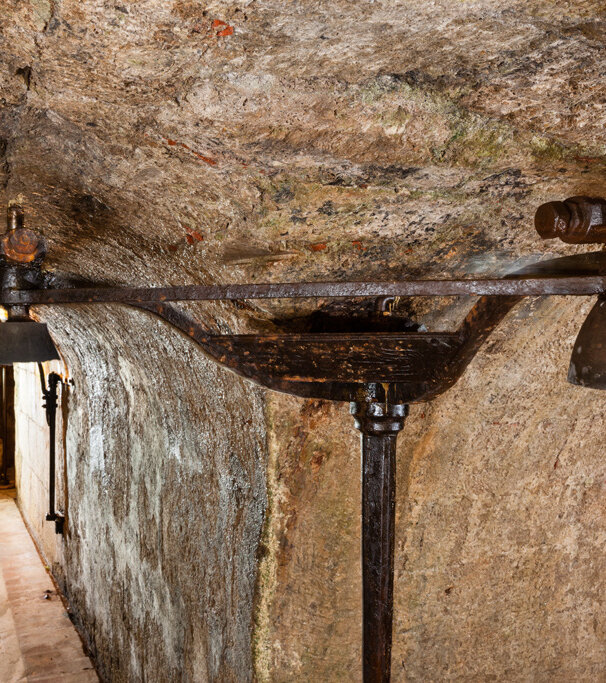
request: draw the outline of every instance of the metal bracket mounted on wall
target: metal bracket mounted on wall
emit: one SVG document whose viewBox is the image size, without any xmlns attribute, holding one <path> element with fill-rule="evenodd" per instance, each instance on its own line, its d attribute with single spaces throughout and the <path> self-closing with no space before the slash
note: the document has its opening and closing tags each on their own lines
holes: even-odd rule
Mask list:
<svg viewBox="0 0 606 683">
<path fill-rule="evenodd" d="M 390 679 L 393 603 L 393 577 L 396 438 L 404 423 L 409 403 L 429 401 L 454 385 L 490 333 L 522 297 L 546 295 L 586 296 L 606 293 L 606 252 L 598 252 L 540 262 L 501 279 L 404 280 L 397 282 L 338 282 L 226 285 L 190 285 L 174 287 L 142 288 L 87 286 L 65 279 L 60 287 L 48 289 L 40 270 L 42 249 L 37 235 L 27 233 L 22 240 L 0 242 L 0 254 L 6 262 L 0 294 L 0 304 L 8 307 L 84 303 L 123 303 L 154 313 L 194 340 L 215 361 L 241 375 L 268 388 L 299 396 L 350 402 L 356 426 L 362 433 L 362 456 L 363 679 L 365 683 L 387 683 Z M 459 329 L 448 333 L 417 332 L 393 319 L 382 326 L 380 316 L 320 325 L 307 332 L 240 335 L 212 335 L 195 320 L 169 303 L 176 301 L 327 297 L 378 297 L 377 310 L 384 311 L 384 297 L 407 296 L 441 297 L 452 295 L 480 295 Z M 540 207 L 534 220 L 538 231 L 545 238 L 555 236 L 574 243 L 606 243 L 606 200 L 578 197 Z M 49 521 L 55 521 L 57 533 L 61 533 L 64 519 L 54 511 L 54 426 L 59 376 L 51 372 L 47 389 L 41 367 L 41 378 L 51 436 L 51 469 Z M 606 389 L 606 357 L 602 374 L 596 373 L 600 357 L 594 353 L 587 361 L 596 371 L 578 382 Z M 22 250 L 30 260 L 26 278 L 17 268 L 14 244 L 26 244 Z M 597 324 L 606 337 L 606 307 L 589 321 L 592 336 Z M 15 286 L 13 272 L 19 272 L 22 286 Z"/>
<path fill-rule="evenodd" d="M 56 468 L 56 415 L 58 399 L 58 386 L 64 382 L 58 373 L 52 372 L 47 376 L 48 383 L 48 387 L 44 375 L 44 369 L 41 363 L 38 363 L 38 367 L 40 378 L 42 393 L 44 401 L 43 406 L 45 410 L 47 423 L 49 427 L 49 510 L 45 517 L 46 521 L 55 521 L 55 534 L 63 534 L 64 530 L 65 516 L 56 511 L 55 496 Z"/>
</svg>

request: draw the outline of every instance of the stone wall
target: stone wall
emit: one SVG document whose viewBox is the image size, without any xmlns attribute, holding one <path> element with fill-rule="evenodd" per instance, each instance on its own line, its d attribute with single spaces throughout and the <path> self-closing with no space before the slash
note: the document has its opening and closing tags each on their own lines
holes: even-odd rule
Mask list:
<svg viewBox="0 0 606 683">
<path fill-rule="evenodd" d="M 15 449 L 16 485 L 19 495 L 19 506 L 38 547 L 55 572 L 60 571 L 64 560 L 62 538 L 55 533 L 55 524 L 44 519 L 49 509 L 49 430 L 43 405 L 40 380 L 37 365 L 32 363 L 14 365 L 15 387 Z M 62 407 L 66 406 L 67 392 L 59 385 L 59 406 L 55 425 L 59 436 L 56 443 L 56 511 L 64 511 L 66 507 L 66 477 L 64 441 L 62 437 L 64 424 Z M 58 361 L 43 363 L 45 375 L 55 371 L 67 379 L 64 365 Z"/>
</svg>

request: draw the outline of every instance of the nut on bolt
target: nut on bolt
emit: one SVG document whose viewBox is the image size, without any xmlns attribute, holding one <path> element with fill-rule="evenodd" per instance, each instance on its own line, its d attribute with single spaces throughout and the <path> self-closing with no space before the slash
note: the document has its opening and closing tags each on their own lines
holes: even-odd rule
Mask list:
<svg viewBox="0 0 606 683">
<path fill-rule="evenodd" d="M 576 244 L 595 244 L 606 243 L 606 200 L 601 198 L 594 198 L 582 196 L 576 196 L 562 201 L 554 201 L 543 204 L 538 208 L 535 214 L 535 227 L 542 239 L 558 238 L 567 243 Z"/>
</svg>

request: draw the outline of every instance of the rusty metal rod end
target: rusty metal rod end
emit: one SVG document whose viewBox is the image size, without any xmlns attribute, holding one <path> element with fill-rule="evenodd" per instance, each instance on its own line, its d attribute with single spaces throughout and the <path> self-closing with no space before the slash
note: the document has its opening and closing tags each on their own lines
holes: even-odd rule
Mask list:
<svg viewBox="0 0 606 683">
<path fill-rule="evenodd" d="M 562 236 L 568 228 L 571 218 L 571 213 L 565 203 L 560 201 L 553 201 L 542 204 L 536 211 L 534 221 L 536 230 L 542 239 L 549 239 Z"/>
</svg>

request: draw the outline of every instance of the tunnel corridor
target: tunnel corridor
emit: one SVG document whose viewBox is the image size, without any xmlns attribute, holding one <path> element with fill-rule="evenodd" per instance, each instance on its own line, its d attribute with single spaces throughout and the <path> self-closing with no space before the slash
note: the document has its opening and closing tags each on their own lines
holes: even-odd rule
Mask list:
<svg viewBox="0 0 606 683">
<path fill-rule="evenodd" d="M 504 302 L 495 291 L 521 269 L 563 258 L 604 260 L 606 162 L 606 8 L 598 0 L 297 0 L 0 0 L 0 214 L 10 217 L 0 240 L 0 296 L 9 314 L 47 325 L 61 358 L 43 366 L 60 377 L 56 423 L 55 513 L 64 519 L 63 534 L 47 518 L 49 502 L 49 434 L 35 365 L 14 365 L 14 449 L 7 443 L 6 474 L 15 480 L 18 507 L 102 681 L 110 683 L 336 683 L 362 680 L 363 594 L 360 440 L 348 402 L 400 406 L 390 448 L 396 492 L 384 507 L 393 526 L 393 598 L 374 601 L 393 610 L 390 678 L 394 683 L 434 681 L 519 681 L 592 683 L 606 677 L 606 394 L 566 382 L 574 343 L 606 280 L 578 292 L 546 291 L 545 278 L 524 299 Z M 482 345 L 469 352 L 467 316 L 491 296 L 502 308 Z M 576 197 L 582 199 L 596 230 L 588 238 Z M 374 286 L 418 284 L 417 288 L 372 294 Z M 252 291 L 281 291 L 280 298 L 253 298 Z M 532 221 L 538 207 L 546 206 L 540 231 Z M 166 298 L 175 286 L 198 295 Z M 3 493 L 2 508 L 16 514 L 15 503 Z M 469 282 L 497 282 L 481 294 Z"/>
<path fill-rule="evenodd" d="M 86 654 L 79 636 L 70 620 L 60 596 L 45 567 L 43 561 L 32 541 L 14 501 L 15 489 L 1 489 L 0 494 L 0 680 L 4 683 L 21 683 L 37 681 L 47 683 L 86 683 L 98 680 L 92 664 Z"/>
</svg>

